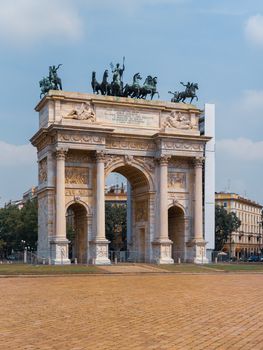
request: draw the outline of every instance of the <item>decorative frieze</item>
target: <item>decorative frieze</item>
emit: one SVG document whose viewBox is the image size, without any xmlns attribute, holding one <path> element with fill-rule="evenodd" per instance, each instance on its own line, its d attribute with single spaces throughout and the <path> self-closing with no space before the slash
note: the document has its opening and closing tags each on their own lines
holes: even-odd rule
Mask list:
<svg viewBox="0 0 263 350">
<path fill-rule="evenodd" d="M 199 143 L 190 142 L 178 141 L 163 141 L 162 146 L 163 149 L 171 150 L 190 151 L 195 151 L 200 152 L 198 151 L 203 151 L 203 144 Z"/>
<path fill-rule="evenodd" d="M 155 150 L 156 146 L 155 145 L 152 141 L 134 140 L 110 139 L 108 139 L 106 144 L 107 148 L 116 149 L 120 149 L 139 150 Z"/>
<path fill-rule="evenodd" d="M 70 132 L 72 133 L 62 133 L 58 134 L 58 141 L 63 142 L 81 143 L 96 144 L 105 144 L 105 137 L 101 136 L 85 134 L 74 133 Z"/>
<path fill-rule="evenodd" d="M 68 196 L 78 196 L 87 197 L 89 195 L 89 191 L 85 189 L 66 189 L 65 191 L 65 195 Z"/>
<path fill-rule="evenodd" d="M 85 153 L 80 151 L 76 152 L 68 152 L 67 156 L 66 157 L 66 162 L 69 163 L 88 163 L 90 161 L 90 157 Z"/>
</svg>

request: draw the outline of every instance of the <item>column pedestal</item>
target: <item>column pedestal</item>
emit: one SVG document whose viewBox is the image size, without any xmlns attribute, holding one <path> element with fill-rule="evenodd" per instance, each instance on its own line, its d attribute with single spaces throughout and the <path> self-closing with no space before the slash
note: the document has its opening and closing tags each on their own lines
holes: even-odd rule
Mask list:
<svg viewBox="0 0 263 350">
<path fill-rule="evenodd" d="M 105 240 L 95 240 L 91 242 L 92 262 L 92 264 L 99 265 L 110 265 L 111 263 L 110 259 L 108 257 L 108 250 L 109 242 L 106 238 Z"/>
<path fill-rule="evenodd" d="M 50 245 L 50 256 L 51 264 L 56 265 L 68 265 L 72 263 L 68 257 L 68 248 L 69 240 L 65 238 L 61 238 L 53 237 L 52 239 L 51 237 L 49 241 Z"/>
<path fill-rule="evenodd" d="M 175 261 L 171 258 L 172 246 L 173 242 L 171 240 L 167 239 L 161 239 L 159 240 L 154 240 L 156 241 L 152 242 L 153 256 L 154 263 L 161 264 L 173 264 L 174 262 Z"/>
<path fill-rule="evenodd" d="M 202 239 L 200 240 L 194 239 L 188 242 L 187 243 L 188 252 L 187 257 L 187 262 L 189 262 L 197 264 L 205 264 L 209 262 L 206 256 L 206 250 L 205 245 L 206 247 L 207 242 Z"/>
</svg>

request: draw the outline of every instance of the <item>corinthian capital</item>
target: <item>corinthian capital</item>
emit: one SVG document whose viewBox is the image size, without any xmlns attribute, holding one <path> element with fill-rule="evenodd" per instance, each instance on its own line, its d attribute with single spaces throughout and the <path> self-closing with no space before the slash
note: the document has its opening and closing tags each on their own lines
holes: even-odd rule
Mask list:
<svg viewBox="0 0 263 350">
<path fill-rule="evenodd" d="M 161 155 L 158 159 L 159 164 L 162 165 L 168 165 L 169 160 L 171 157 L 167 155 Z"/>
<path fill-rule="evenodd" d="M 57 147 L 56 150 L 56 159 L 61 160 L 65 160 L 66 154 L 68 150 L 68 149 L 60 147 Z"/>
<path fill-rule="evenodd" d="M 105 152 L 103 151 L 96 151 L 96 158 L 97 162 L 105 162 L 106 158 L 105 160 Z"/>
<path fill-rule="evenodd" d="M 202 157 L 196 157 L 195 159 L 194 157 L 193 164 L 194 162 L 194 167 L 202 167 L 204 162 L 204 159 L 206 158 Z"/>
</svg>

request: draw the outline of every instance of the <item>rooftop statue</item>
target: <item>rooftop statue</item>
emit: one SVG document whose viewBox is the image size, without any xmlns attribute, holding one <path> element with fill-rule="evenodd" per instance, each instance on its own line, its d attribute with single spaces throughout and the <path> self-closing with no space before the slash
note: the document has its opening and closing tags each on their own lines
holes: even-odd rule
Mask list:
<svg viewBox="0 0 263 350">
<path fill-rule="evenodd" d="M 139 72 L 133 75 L 133 81 L 131 85 L 123 83 L 123 75 L 125 68 L 124 62 L 126 57 L 123 57 L 123 61 L 122 66 L 118 62 L 115 67 L 112 63 L 110 64 L 112 75 L 112 79 L 111 83 L 108 82 L 109 72 L 107 69 L 104 71 L 103 78 L 101 83 L 98 82 L 96 78 L 96 73 L 94 70 L 92 73 L 92 79 L 91 83 L 93 92 L 95 94 L 99 94 L 111 96 L 138 98 L 147 99 L 145 98 L 149 95 L 152 100 L 154 95 L 158 95 L 159 99 L 159 94 L 157 90 L 157 77 L 147 76 L 143 85 L 140 85 L 140 81 L 142 78 Z"/>
<path fill-rule="evenodd" d="M 185 87 L 185 91 L 179 92 L 177 91 L 173 92 L 169 91 L 168 93 L 172 94 L 173 95 L 173 99 L 172 97 L 171 102 L 175 102 L 176 103 L 181 102 L 185 103 L 185 99 L 187 98 L 191 98 L 190 103 L 190 105 L 195 97 L 198 102 L 198 98 L 196 94 L 196 90 L 198 90 L 198 85 L 197 83 L 193 83 L 187 82 L 187 84 L 185 84 L 182 82 L 179 83 Z"/>
<path fill-rule="evenodd" d="M 56 67 L 55 65 L 51 66 L 49 66 L 49 73 L 48 77 L 43 77 L 43 79 L 39 81 L 39 83 L 41 90 L 40 98 L 44 95 L 50 90 L 62 90 L 62 83 L 60 78 L 58 77 L 57 72 L 60 66 L 62 66 L 62 64 L 60 64 Z"/>
<path fill-rule="evenodd" d="M 113 75 L 112 78 L 111 87 L 111 91 L 113 96 L 120 96 L 122 95 L 123 87 L 123 83 L 122 79 L 123 73 L 125 69 L 124 63 L 125 59 L 125 57 L 123 57 L 123 64 L 121 69 L 119 62 L 118 64 L 117 62 L 115 69 L 112 63 L 110 64 Z"/>
</svg>

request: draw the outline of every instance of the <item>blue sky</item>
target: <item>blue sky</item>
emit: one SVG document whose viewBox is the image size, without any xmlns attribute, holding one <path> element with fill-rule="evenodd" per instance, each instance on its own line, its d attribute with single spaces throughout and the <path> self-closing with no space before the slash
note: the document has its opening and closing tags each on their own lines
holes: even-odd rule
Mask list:
<svg viewBox="0 0 263 350">
<path fill-rule="evenodd" d="M 199 84 L 199 107 L 203 109 L 204 103 L 216 103 L 216 189 L 234 191 L 263 203 L 262 169 L 263 163 L 263 2 L 259 0 L 98 0 L 0 0 L 0 43 L 1 47 L 0 66 L 1 83 L 0 88 L 0 162 L 1 166 L 0 179 L 0 206 L 10 199 L 17 199 L 31 186 L 37 184 L 37 174 L 36 151 L 29 144 L 30 137 L 37 131 L 38 117 L 34 109 L 39 99 L 39 80 L 48 73 L 48 65 L 64 63 L 59 72 L 65 91 L 91 92 L 90 80 L 92 70 L 96 71 L 99 80 L 110 62 L 116 63 L 126 56 L 125 82 L 131 82 L 132 76 L 135 72 L 140 72 L 143 77 L 149 74 L 158 76 L 158 88 L 162 100 L 170 99 L 169 90 L 176 90 L 180 88 L 180 81 L 193 81 Z"/>
</svg>

